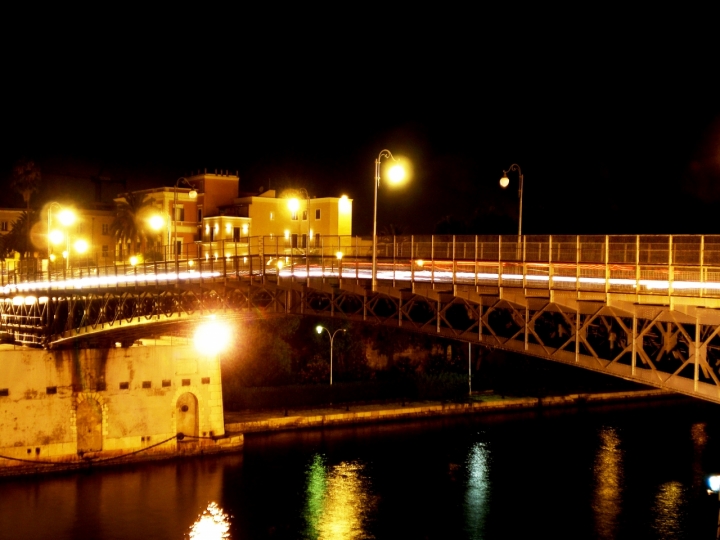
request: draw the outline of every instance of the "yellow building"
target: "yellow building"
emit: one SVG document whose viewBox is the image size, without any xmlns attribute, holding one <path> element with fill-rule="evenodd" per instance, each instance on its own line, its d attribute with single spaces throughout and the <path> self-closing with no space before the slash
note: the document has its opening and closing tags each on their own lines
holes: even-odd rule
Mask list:
<svg viewBox="0 0 720 540">
<path fill-rule="evenodd" d="M 274 189 L 255 195 L 244 194 L 239 196 L 239 175 L 221 172 L 211 173 L 205 172 L 178 179 L 175 187 L 163 187 L 134 192 L 146 195 L 152 202 L 146 221 L 150 220 L 152 210 L 161 217 L 163 225 L 157 234 L 163 235 L 163 246 L 175 245 L 174 253 L 192 256 L 217 251 L 217 243 L 224 243 L 233 253 L 246 247 L 249 237 L 282 237 L 291 239 L 295 248 L 307 245 L 308 239 L 315 240 L 322 236 L 350 236 L 352 232 L 352 200 L 346 196 L 336 197 L 309 197 L 306 190 L 287 190 L 279 194 Z"/>
</svg>

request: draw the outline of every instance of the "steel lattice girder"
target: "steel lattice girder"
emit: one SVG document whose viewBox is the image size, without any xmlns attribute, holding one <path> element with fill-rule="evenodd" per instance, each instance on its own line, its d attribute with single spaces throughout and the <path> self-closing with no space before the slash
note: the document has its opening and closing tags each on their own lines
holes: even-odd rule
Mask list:
<svg viewBox="0 0 720 540">
<path fill-rule="evenodd" d="M 249 284 L 241 287 L 198 288 L 94 293 L 69 293 L 48 298 L 44 303 L 0 303 L 3 331 L 26 343 L 52 343 L 102 331 L 106 332 L 130 325 L 142 326 L 184 320 L 212 313 L 315 314 L 403 327 L 410 330 L 474 342 L 540 357 L 702 397 L 720 402 L 720 313 L 709 309 L 697 309 L 688 313 L 672 310 L 666 306 L 609 306 L 601 302 L 580 302 L 571 307 L 538 298 L 526 298 L 524 303 L 490 295 L 477 297 L 477 302 L 448 292 L 428 291 L 423 295 L 399 289 L 392 296 L 366 291 L 362 294 L 338 288 L 282 287 L 272 284 Z"/>
</svg>

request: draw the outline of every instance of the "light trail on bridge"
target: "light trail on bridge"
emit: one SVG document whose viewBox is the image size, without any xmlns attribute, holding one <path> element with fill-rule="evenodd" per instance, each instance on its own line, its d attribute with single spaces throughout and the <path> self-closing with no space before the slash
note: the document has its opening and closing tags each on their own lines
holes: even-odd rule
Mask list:
<svg viewBox="0 0 720 540">
<path fill-rule="evenodd" d="M 546 284 L 550 287 L 557 283 L 563 288 L 584 285 L 599 286 L 603 285 L 620 286 L 662 291 L 703 289 L 720 291 L 720 281 L 694 281 L 651 279 L 612 278 L 582 276 L 522 274 L 514 273 L 431 270 L 383 269 L 379 264 L 377 280 L 389 282 L 459 283 L 468 284 L 477 282 L 484 284 L 494 283 L 520 287 L 525 283 Z M 180 280 L 198 281 L 223 277 L 246 279 L 258 276 L 243 272 L 199 271 L 189 270 L 178 273 L 172 272 L 155 273 L 151 271 L 120 275 L 108 274 L 50 281 L 46 280 L 5 285 L 0 291 L 6 295 L 38 291 L 130 286 L 149 282 L 172 282 Z M 370 280 L 373 272 L 368 264 L 354 263 L 351 268 L 345 268 L 341 271 L 317 265 L 288 267 L 272 272 L 266 272 L 266 276 L 276 276 L 282 279 L 324 278 Z M 571 265 L 578 272 L 601 269 L 596 265 Z M 452 265 L 452 261 L 433 261 L 438 266 Z M 533 265 L 534 269 L 543 266 L 547 269 L 547 265 Z M 493 263 L 477 262 L 485 266 Z"/>
</svg>

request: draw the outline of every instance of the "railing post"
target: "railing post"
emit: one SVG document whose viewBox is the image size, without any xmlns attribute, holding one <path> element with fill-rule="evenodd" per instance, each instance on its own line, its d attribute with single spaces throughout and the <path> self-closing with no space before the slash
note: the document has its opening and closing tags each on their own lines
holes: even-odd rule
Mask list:
<svg viewBox="0 0 720 540">
<path fill-rule="evenodd" d="M 604 257 L 605 261 L 605 293 L 608 294 L 609 292 L 609 281 L 610 277 L 609 258 L 609 235 L 605 235 L 605 253 Z"/>
<path fill-rule="evenodd" d="M 704 257 L 704 235 L 701 235 L 700 242 L 700 280 L 701 284 L 705 283 Z M 704 287 L 700 287 L 700 298 L 704 295 L 705 290 Z"/>
<path fill-rule="evenodd" d="M 552 262 L 553 262 L 552 253 L 553 246 L 552 241 L 552 235 L 549 235 L 548 246 L 549 247 L 548 252 L 548 289 L 551 290 L 553 289 L 552 284 L 553 273 L 553 269 Z"/>
<path fill-rule="evenodd" d="M 414 270 L 415 266 L 414 253 L 414 235 L 411 235 L 411 240 L 410 263 L 411 284 L 411 288 L 414 292 Z"/>
<path fill-rule="evenodd" d="M 576 235 L 576 292 L 580 290 L 580 266 L 581 252 L 580 235 Z"/>
<path fill-rule="evenodd" d="M 498 274 L 497 272 L 498 278 L 498 288 L 502 287 L 502 236 L 498 234 Z"/>
<path fill-rule="evenodd" d="M 434 241 L 435 235 L 431 235 L 431 280 L 432 287 L 434 290 Z M 439 330 L 439 326 L 438 327 L 438 332 Z M 439 325 L 439 321 L 438 324 Z"/>
<path fill-rule="evenodd" d="M 523 288 L 526 288 L 527 282 L 526 277 L 527 273 L 526 258 L 526 245 L 525 236 L 520 237 L 522 244 L 522 262 Z"/>
<path fill-rule="evenodd" d="M 397 244 L 396 235 L 393 235 L 393 287 L 397 286 L 396 285 L 396 262 L 397 248 Z"/>
<path fill-rule="evenodd" d="M 453 286 L 455 286 L 457 282 L 456 279 L 457 264 L 456 261 L 456 237 L 457 236 L 453 235 L 452 240 L 452 282 Z"/>
<path fill-rule="evenodd" d="M 668 245 L 668 294 L 669 300 L 673 293 L 673 281 L 674 277 L 673 258 L 673 236 L 669 234 L 668 240 L 669 244 Z M 671 309 L 673 308 L 671 301 Z"/>
<path fill-rule="evenodd" d="M 478 235 L 475 235 L 475 244 L 474 265 L 474 284 L 476 288 L 478 285 L 478 267 L 477 269 L 478 261 Z"/>
<path fill-rule="evenodd" d="M 635 266 L 636 264 L 636 295 L 640 295 L 640 279 L 641 275 L 640 268 L 640 235 L 636 235 Z"/>
</svg>

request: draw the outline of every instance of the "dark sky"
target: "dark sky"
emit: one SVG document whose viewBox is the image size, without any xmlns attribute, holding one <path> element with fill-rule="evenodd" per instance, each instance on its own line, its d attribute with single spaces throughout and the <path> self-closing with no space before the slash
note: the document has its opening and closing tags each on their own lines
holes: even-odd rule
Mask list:
<svg viewBox="0 0 720 540">
<path fill-rule="evenodd" d="M 33 22 L 33 40 L 23 40 L 23 30 L 6 23 L 3 41 L 5 105 L 1 120 L 7 134 L 2 152 L 2 177 L 6 179 L 13 161 L 24 155 L 38 160 L 47 176 L 81 171 L 87 176 L 101 173 L 127 180 L 131 188 L 174 183 L 177 178 L 199 168 L 239 170 L 242 191 L 268 187 L 306 187 L 311 194 L 337 196 L 344 193 L 354 199 L 354 233 L 370 234 L 372 224 L 373 162 L 384 147 L 413 161 L 413 181 L 400 190 L 380 189 L 378 222 L 406 226 L 409 233 L 428 234 L 445 215 L 468 221 L 477 213 L 488 233 L 517 231 L 517 177 L 511 174 L 511 188 L 502 191 L 497 184 L 504 168 L 519 163 L 525 177 L 523 232 L 527 234 L 624 233 L 720 233 L 720 114 L 715 41 L 694 24 L 711 15 L 698 13 L 687 24 L 675 13 L 577 13 L 540 11 L 518 15 L 515 4 L 506 12 L 375 12 L 366 14 L 219 12 L 151 16 L 137 22 L 138 14 L 114 14 L 87 25 L 67 13 Z M 54 182 L 39 198 L 74 192 L 87 198 L 91 190 L 86 183 Z M 18 197 L 3 191 L 1 204 L 20 204 Z"/>
</svg>

